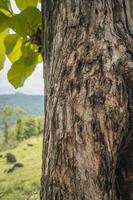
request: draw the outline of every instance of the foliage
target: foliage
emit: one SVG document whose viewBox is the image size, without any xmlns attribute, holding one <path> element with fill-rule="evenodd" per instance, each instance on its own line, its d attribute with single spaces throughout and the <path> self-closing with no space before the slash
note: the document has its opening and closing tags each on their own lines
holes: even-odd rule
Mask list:
<svg viewBox="0 0 133 200">
<path fill-rule="evenodd" d="M 8 105 L 5 105 L 4 107 L 0 109 L 0 114 L 3 115 L 2 118 L 3 116 L 7 118 L 11 115 L 13 111 L 13 107 Z"/>
<path fill-rule="evenodd" d="M 36 123 L 37 133 L 39 134 L 43 133 L 44 125 L 44 117 L 43 116 L 39 116 L 37 117 L 36 118 Z"/>
<path fill-rule="evenodd" d="M 24 10 L 25 8 L 33 6 L 36 7 L 38 2 L 37 0 L 27 0 L 19 1 L 21 0 L 16 0 L 16 3 L 18 7 L 20 10 Z"/>
<path fill-rule="evenodd" d="M 23 111 L 25 110 L 20 107 L 16 107 L 16 110 L 15 111 L 17 120 L 16 121 L 16 139 L 19 140 L 21 139 L 21 135 L 22 125 L 22 119 L 21 119 L 23 114 L 24 114 L 25 111 Z"/>
<path fill-rule="evenodd" d="M 19 126 L 19 140 L 27 139 L 31 137 L 31 136 L 35 136 L 41 134 L 43 131 L 43 117 L 29 116 L 25 116 L 22 118 L 17 120 L 17 125 L 16 123 L 17 130 Z M 17 135 L 17 132 L 16 133 Z"/>
<path fill-rule="evenodd" d="M 22 140 L 30 138 L 32 136 L 36 136 L 42 133 L 43 132 L 44 122 L 44 117 L 42 116 L 31 116 L 25 115 L 24 116 L 25 112 L 21 107 L 14 107 L 7 105 L 2 108 L 1 108 L 0 112 L 3 124 L 4 146 L 6 144 L 4 143 L 9 143 L 12 139 L 15 140 L 21 141 Z M 10 127 L 9 124 L 10 119 L 14 113 L 15 116 L 16 114 L 16 122 L 12 128 L 8 128 Z M 1 132 L 0 134 L 1 136 Z"/>
<path fill-rule="evenodd" d="M 24 136 L 26 140 L 27 138 L 31 137 L 31 133 L 32 135 L 36 135 L 37 134 L 36 123 L 35 117 L 31 116 L 26 116 L 26 118 L 24 120 Z"/>
<path fill-rule="evenodd" d="M 42 60 L 41 56 L 40 47 L 41 42 L 39 41 L 41 38 L 40 33 L 41 35 L 41 13 L 37 6 L 39 2 L 38 0 L 16 0 L 16 4 L 20 10 L 19 14 L 14 13 L 11 5 L 11 1 L 9 0 L 0 0 L 0 44 L 1 42 L 0 51 L 0 69 L 2 69 L 4 65 L 5 55 L 7 55 L 7 56 L 12 63 L 12 65 L 8 73 L 8 79 L 11 84 L 16 88 L 23 86 L 25 80 L 31 75 L 35 68 L 37 64 L 41 62 Z"/>
<path fill-rule="evenodd" d="M 21 117 L 25 112 L 25 110 L 19 106 L 15 108 L 15 112 L 17 117 L 17 119 L 21 118 Z"/>
<path fill-rule="evenodd" d="M 29 115 L 37 115 L 35 116 L 43 115 L 43 106 L 44 102 L 43 97 L 42 95 L 27 95 L 19 93 L 14 93 L 16 94 L 12 94 L 8 95 L 9 94 L 4 95 L 0 95 L 0 107 L 4 107 L 6 104 L 15 107 L 22 107 L 20 108 L 26 111 L 22 114 Z M 11 117 L 9 123 L 11 127 L 15 122 L 17 120 L 15 119 L 19 117 L 17 113 L 16 114 L 14 113 Z M 2 122 L 0 118 L 0 127 L 2 126 Z"/>
<path fill-rule="evenodd" d="M 41 165 L 41 151 L 42 137 L 40 136 L 38 137 L 34 137 L 22 142 L 23 143 L 19 143 L 18 147 L 15 148 L 11 150 L 11 149 L 7 151 L 2 151 L 0 152 L 3 156 L 3 158 L 0 158 L 0 200 L 28 200 L 39 200 L 40 186 Z M 24 167 L 19 169 L 12 173 L 7 174 L 7 170 L 13 166 L 8 164 L 7 164 L 4 156 L 9 152 L 12 153 L 16 156 L 17 160 L 17 162 L 23 163 Z M 33 144 L 33 146 L 31 147 L 27 145 L 29 144 Z"/>
<path fill-rule="evenodd" d="M 16 138 L 17 140 L 21 140 L 21 136 L 22 124 L 22 119 L 20 118 L 18 118 L 16 122 Z"/>
<path fill-rule="evenodd" d="M 0 109 L 0 112 L 3 124 L 3 128 L 5 140 L 5 142 L 8 142 L 9 132 L 9 116 L 10 118 L 13 113 L 13 107 L 12 107 L 8 105 L 4 106 L 4 107 Z"/>
<path fill-rule="evenodd" d="M 10 120 L 13 114 L 16 114 L 16 117 L 19 122 L 21 116 L 24 112 L 24 110 L 20 107 L 14 107 L 9 105 L 5 105 L 5 106 L 0 108 L 0 117 L 3 124 L 3 130 L 5 139 L 5 143 L 7 143 L 9 138 L 9 133 L 10 121 L 12 120 Z"/>
<path fill-rule="evenodd" d="M 5 141 L 4 133 L 1 129 L 0 134 L 0 151 L 3 150 L 4 150 L 17 147 L 17 146 L 21 141 L 26 140 L 34 136 L 38 136 L 42 134 L 43 133 L 44 123 L 44 117 L 42 116 L 37 117 L 35 116 L 22 116 L 22 117 L 17 119 L 15 125 L 8 129 L 8 143 L 6 142 Z M 33 125 L 32 121 L 33 122 L 34 120 L 35 124 Z M 28 127 L 26 126 L 30 124 L 30 127 Z M 30 132 L 31 131 L 33 132 Z"/>
</svg>

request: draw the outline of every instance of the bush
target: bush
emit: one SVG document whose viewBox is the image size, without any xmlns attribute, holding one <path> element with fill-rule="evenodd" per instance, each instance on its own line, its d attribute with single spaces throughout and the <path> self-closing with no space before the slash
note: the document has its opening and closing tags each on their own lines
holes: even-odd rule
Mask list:
<svg viewBox="0 0 133 200">
<path fill-rule="evenodd" d="M 29 116 L 25 117 L 25 118 L 23 122 L 24 130 L 23 135 L 25 139 L 27 139 L 31 137 L 32 136 L 37 135 L 36 119 L 36 118 L 32 116 Z"/>
<path fill-rule="evenodd" d="M 43 133 L 44 127 L 44 117 L 43 116 L 40 116 L 36 117 L 36 119 L 37 133 L 38 135 Z"/>
<path fill-rule="evenodd" d="M 24 116 L 24 117 L 17 119 L 16 124 L 16 139 L 19 140 L 27 139 L 31 137 L 32 136 L 36 136 L 42 133 L 43 131 L 43 124 L 44 120 L 43 117 L 29 116 Z"/>
</svg>

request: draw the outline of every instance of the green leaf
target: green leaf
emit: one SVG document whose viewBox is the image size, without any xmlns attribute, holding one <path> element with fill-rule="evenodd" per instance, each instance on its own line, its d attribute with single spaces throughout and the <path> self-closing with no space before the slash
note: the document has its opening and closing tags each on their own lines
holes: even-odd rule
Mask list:
<svg viewBox="0 0 133 200">
<path fill-rule="evenodd" d="M 37 63 L 37 57 L 38 55 L 35 51 L 34 46 L 30 43 L 28 43 L 22 46 L 22 55 L 25 65 L 31 65 L 35 63 L 36 65 Z"/>
<path fill-rule="evenodd" d="M 39 53 L 38 56 L 38 61 L 36 62 L 41 63 L 43 60 L 42 55 Z"/>
<path fill-rule="evenodd" d="M 38 0 L 16 0 L 16 4 L 19 9 L 22 10 L 26 9 L 28 7 L 37 7 Z"/>
<path fill-rule="evenodd" d="M 42 56 L 39 52 L 39 48 L 38 45 L 37 45 L 33 43 L 30 42 L 26 44 L 25 43 L 23 44 L 21 49 L 22 51 L 23 57 L 27 57 L 27 54 L 30 58 L 25 62 L 31 62 L 29 61 L 33 58 L 31 57 L 34 56 L 34 53 L 37 57 L 36 65 L 37 63 L 41 63 L 42 61 Z"/>
<path fill-rule="evenodd" d="M 12 11 L 11 7 L 10 0 L 0 0 L 0 9 L 2 12 L 8 16 L 11 16 Z"/>
<path fill-rule="evenodd" d="M 20 59 L 14 63 L 13 64 L 11 68 L 8 73 L 8 79 L 11 84 L 16 88 L 24 86 L 23 85 L 25 80 L 31 75 L 34 70 L 36 66 L 36 64 L 34 63 L 30 65 L 27 66 L 25 63 L 23 58 Z"/>
<path fill-rule="evenodd" d="M 25 80 L 31 75 L 35 68 L 37 64 L 38 58 L 38 53 L 34 51 L 33 45 L 29 43 L 24 45 L 23 46 L 22 50 L 22 54 L 21 58 L 14 63 L 13 64 L 11 68 L 8 73 L 8 79 L 11 84 L 16 88 L 23 86 Z"/>
<path fill-rule="evenodd" d="M 15 32 L 21 36 L 25 38 L 27 38 L 27 30 L 28 26 L 27 22 L 23 17 L 23 15 L 22 17 L 19 13 L 18 15 L 16 15 L 8 20 L 8 24 L 11 29 Z"/>
<path fill-rule="evenodd" d="M 0 11 L 0 32 L 2 32 L 6 29 L 8 28 L 8 23 L 7 25 L 8 18 L 4 13 Z"/>
<path fill-rule="evenodd" d="M 21 48 L 23 40 L 18 34 L 8 34 L 5 40 L 6 53 L 11 62 L 14 62 L 18 60 L 21 56 L 22 55 Z"/>
<path fill-rule="evenodd" d="M 3 66 L 5 59 L 5 48 L 4 41 L 8 33 L 8 30 L 6 30 L 0 33 L 0 71 L 3 67 Z"/>
<path fill-rule="evenodd" d="M 29 7 L 27 8 L 19 14 L 16 15 L 12 17 L 8 20 L 8 23 L 9 27 L 19 34 L 21 36 L 25 38 L 27 38 L 28 35 L 32 35 L 32 34 L 36 33 L 37 29 L 41 26 L 41 13 L 37 8 L 33 7 Z"/>
<path fill-rule="evenodd" d="M 11 7 L 10 0 L 0 0 L 0 8 L 7 10 L 11 10 Z"/>
</svg>

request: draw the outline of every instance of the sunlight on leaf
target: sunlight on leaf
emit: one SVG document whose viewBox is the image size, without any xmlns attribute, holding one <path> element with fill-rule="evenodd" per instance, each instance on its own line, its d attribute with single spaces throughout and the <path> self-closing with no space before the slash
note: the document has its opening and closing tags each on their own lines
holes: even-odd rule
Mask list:
<svg viewBox="0 0 133 200">
<path fill-rule="evenodd" d="M 8 79 L 11 84 L 16 88 L 23 86 L 24 82 L 28 76 L 30 76 L 34 70 L 37 64 L 38 58 L 38 54 L 35 50 L 32 44 L 28 43 L 29 44 L 23 44 L 22 47 L 22 54 L 21 58 L 14 63 L 13 64 L 11 68 L 8 73 Z"/>
<path fill-rule="evenodd" d="M 34 70 L 36 66 L 36 63 L 34 63 L 30 65 L 27 66 L 26 63 L 25 63 L 23 58 L 19 58 L 21 59 L 19 60 L 14 63 L 13 64 L 11 68 L 8 73 L 8 79 L 11 84 L 16 88 L 24 86 L 23 85 L 25 80 L 31 75 Z"/>
<path fill-rule="evenodd" d="M 5 15 L 10 16 L 12 15 L 12 11 L 11 7 L 10 0 L 0 0 L 0 11 L 2 11 Z"/>
<path fill-rule="evenodd" d="M 36 62 L 41 63 L 43 60 L 42 55 L 40 54 L 38 54 L 38 61 Z"/>
<path fill-rule="evenodd" d="M 23 10 L 28 7 L 36 7 L 38 2 L 38 0 L 16 0 L 16 4 L 19 9 L 22 10 Z"/>
<path fill-rule="evenodd" d="M 4 62 L 5 58 L 5 55 L 7 55 L 12 64 L 11 68 L 8 73 L 8 79 L 9 81 L 15 88 L 23 86 L 24 82 L 28 76 L 30 76 L 38 63 L 42 62 L 42 56 L 40 52 L 41 46 L 41 28 L 42 24 L 41 19 L 41 11 L 37 8 L 38 0 L 15 0 L 16 4 L 20 10 L 21 10 L 19 14 L 17 14 L 13 13 L 12 7 L 11 0 L 0 0 L 0 69 L 4 68 L 3 67 Z M 13 35 L 12 32 L 9 31 L 13 31 Z"/>
<path fill-rule="evenodd" d="M 6 50 L 7 55 L 11 62 L 14 62 L 18 60 L 21 56 L 22 55 L 21 50 L 22 43 L 23 41 L 21 37 L 17 34 L 11 34 L 7 35 L 7 36 L 5 40 L 5 44 Z"/>
<path fill-rule="evenodd" d="M 37 31 L 37 30 L 41 25 L 41 13 L 37 8 L 33 7 L 29 7 L 27 8 L 19 14 L 16 15 L 8 20 L 9 27 L 19 34 L 21 36 L 25 38 L 27 38 L 28 35 L 31 35 Z"/>
<path fill-rule="evenodd" d="M 5 48 L 4 41 L 8 33 L 8 30 L 6 30 L 0 33 L 0 71 L 3 67 L 5 58 Z"/>
</svg>

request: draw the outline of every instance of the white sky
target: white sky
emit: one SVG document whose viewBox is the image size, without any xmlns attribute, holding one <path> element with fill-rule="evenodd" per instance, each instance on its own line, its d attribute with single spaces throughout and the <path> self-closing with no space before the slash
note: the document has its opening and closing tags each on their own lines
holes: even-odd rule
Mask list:
<svg viewBox="0 0 133 200">
<path fill-rule="evenodd" d="M 23 87 L 16 90 L 8 81 L 7 78 L 7 73 L 10 68 L 11 64 L 9 60 L 7 58 L 4 65 L 4 69 L 0 71 L 0 94 L 6 94 L 18 92 L 29 94 L 42 94 L 44 93 L 44 89 L 43 72 L 43 68 L 42 64 L 41 64 L 37 66 L 35 71 L 32 74 L 26 81 Z M 12 6 L 16 13 L 18 10 L 16 6 L 15 5 L 14 0 L 11 1 L 12 5 Z"/>
<path fill-rule="evenodd" d="M 18 92 L 29 94 L 43 94 L 44 92 L 44 88 L 43 73 L 43 69 L 42 64 L 38 65 L 35 70 L 32 74 L 25 82 L 24 86 L 18 89 L 16 89 L 8 82 L 7 77 L 7 73 L 10 68 L 11 64 L 8 59 L 5 63 L 4 65 L 4 69 L 0 71 L 0 94 L 6 94 Z"/>
</svg>

